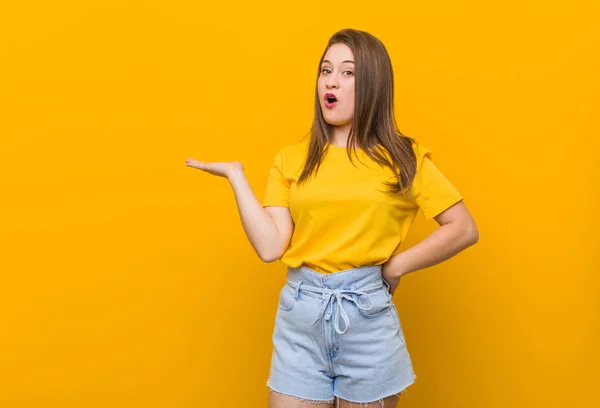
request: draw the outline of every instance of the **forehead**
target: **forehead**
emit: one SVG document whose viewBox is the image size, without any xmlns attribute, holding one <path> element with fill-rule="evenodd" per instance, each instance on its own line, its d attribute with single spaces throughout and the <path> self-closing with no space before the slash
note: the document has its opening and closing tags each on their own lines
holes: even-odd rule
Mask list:
<svg viewBox="0 0 600 408">
<path fill-rule="evenodd" d="M 333 64 L 338 64 L 344 61 L 349 60 L 354 60 L 353 54 L 350 48 L 346 44 L 338 43 L 331 46 L 327 51 L 324 57 L 324 60 L 328 60 Z"/>
</svg>

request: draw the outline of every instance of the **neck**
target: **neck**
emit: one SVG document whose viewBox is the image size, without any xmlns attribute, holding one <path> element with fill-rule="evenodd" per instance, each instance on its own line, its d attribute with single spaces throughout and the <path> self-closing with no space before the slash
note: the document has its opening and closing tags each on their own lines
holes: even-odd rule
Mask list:
<svg viewBox="0 0 600 408">
<path fill-rule="evenodd" d="M 334 126 L 333 131 L 332 139 L 331 143 L 335 145 L 344 147 L 347 145 L 351 124 L 344 124 L 346 125 Z"/>
</svg>

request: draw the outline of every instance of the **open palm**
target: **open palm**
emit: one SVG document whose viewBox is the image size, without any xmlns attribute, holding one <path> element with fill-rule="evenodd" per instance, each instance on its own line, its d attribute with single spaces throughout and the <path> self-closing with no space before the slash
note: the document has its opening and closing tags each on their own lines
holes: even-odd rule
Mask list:
<svg viewBox="0 0 600 408">
<path fill-rule="evenodd" d="M 211 174 L 222 177 L 229 177 L 234 171 L 243 170 L 244 168 L 242 163 L 237 161 L 229 162 L 203 162 L 193 159 L 187 159 L 186 164 L 187 166 L 199 169 Z"/>
</svg>

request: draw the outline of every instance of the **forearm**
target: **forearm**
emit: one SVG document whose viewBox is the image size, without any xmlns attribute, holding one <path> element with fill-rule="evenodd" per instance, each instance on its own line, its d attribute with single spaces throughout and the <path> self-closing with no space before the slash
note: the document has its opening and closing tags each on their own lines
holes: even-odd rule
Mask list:
<svg viewBox="0 0 600 408">
<path fill-rule="evenodd" d="M 279 252 L 279 244 L 280 240 L 277 228 L 272 218 L 257 199 L 250 186 L 243 171 L 237 171 L 230 175 L 228 179 L 232 187 L 241 221 L 246 234 L 251 244 L 258 255 L 264 262 L 270 262 L 278 258 Z"/>
<path fill-rule="evenodd" d="M 390 258 L 387 263 L 389 264 L 387 268 L 390 274 L 397 278 L 409 273 L 438 264 L 450 258 L 470 246 L 476 243 L 478 238 L 476 230 L 469 228 L 465 228 L 458 224 L 449 223 L 441 226 L 431 233 L 423 240 L 417 244 Z"/>
</svg>

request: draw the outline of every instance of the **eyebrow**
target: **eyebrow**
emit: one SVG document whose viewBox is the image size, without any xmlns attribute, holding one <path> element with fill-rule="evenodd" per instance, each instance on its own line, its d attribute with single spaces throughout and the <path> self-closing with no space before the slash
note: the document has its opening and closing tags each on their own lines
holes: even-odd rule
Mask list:
<svg viewBox="0 0 600 408">
<path fill-rule="evenodd" d="M 350 63 L 354 64 L 354 61 L 350 60 L 346 60 L 341 63 Z M 331 65 L 331 62 L 327 60 L 323 60 L 323 63 L 330 63 Z"/>
</svg>

